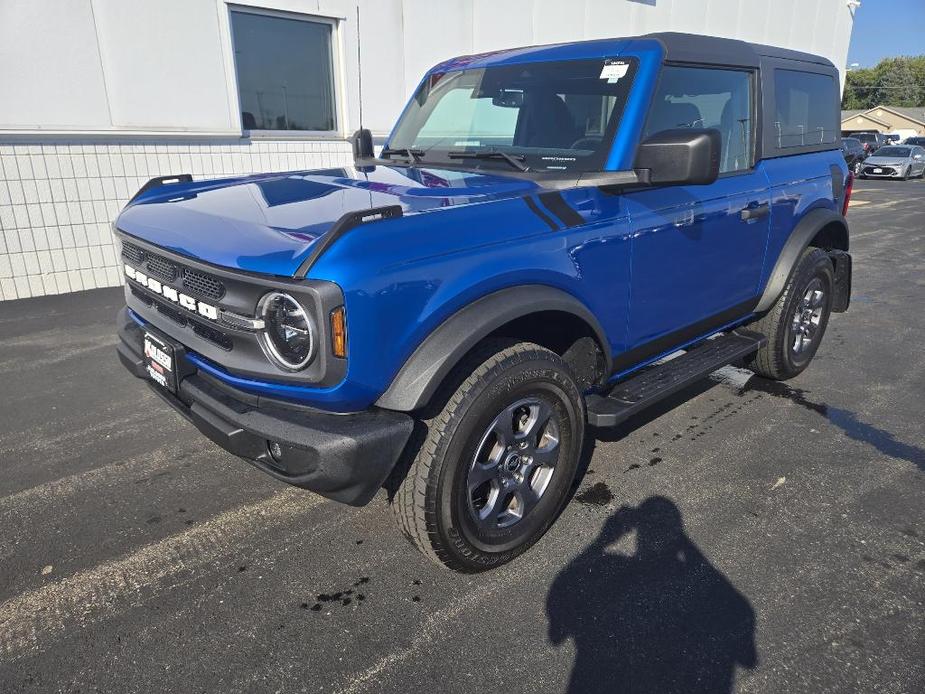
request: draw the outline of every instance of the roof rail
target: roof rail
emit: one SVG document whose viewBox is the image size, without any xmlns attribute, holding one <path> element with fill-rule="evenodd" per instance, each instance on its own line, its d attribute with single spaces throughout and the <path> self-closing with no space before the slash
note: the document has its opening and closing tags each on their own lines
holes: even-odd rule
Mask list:
<svg viewBox="0 0 925 694">
<path fill-rule="evenodd" d="M 131 203 L 144 193 L 156 187 L 171 183 L 184 183 L 193 182 L 192 174 L 186 173 L 185 174 L 161 176 L 152 178 L 145 183 L 134 195 L 128 202 Z"/>
<path fill-rule="evenodd" d="M 315 262 L 336 240 L 355 227 L 377 221 L 388 219 L 399 218 L 403 216 L 403 208 L 396 204 L 349 212 L 341 216 L 324 235 L 313 246 L 308 256 L 301 264 L 295 273 L 296 277 L 304 277 Z"/>
</svg>

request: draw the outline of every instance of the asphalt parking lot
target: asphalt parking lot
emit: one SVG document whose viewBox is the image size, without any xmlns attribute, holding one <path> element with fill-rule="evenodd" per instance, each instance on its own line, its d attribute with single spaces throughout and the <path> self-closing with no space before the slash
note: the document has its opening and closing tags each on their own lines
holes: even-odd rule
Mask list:
<svg viewBox="0 0 925 694">
<path fill-rule="evenodd" d="M 547 536 L 524 557 L 492 574 L 459 576 L 431 564 L 405 543 L 383 498 L 362 509 L 348 508 L 282 485 L 214 447 L 121 368 L 114 355 L 113 317 L 121 301 L 121 289 L 0 304 L 0 691 L 595 692 L 925 692 L 925 289 L 925 183 L 860 181 L 850 214 L 855 271 L 851 311 L 833 317 L 817 359 L 804 375 L 786 385 L 765 382 L 733 367 L 614 431 L 599 432 L 576 497 Z"/>
</svg>

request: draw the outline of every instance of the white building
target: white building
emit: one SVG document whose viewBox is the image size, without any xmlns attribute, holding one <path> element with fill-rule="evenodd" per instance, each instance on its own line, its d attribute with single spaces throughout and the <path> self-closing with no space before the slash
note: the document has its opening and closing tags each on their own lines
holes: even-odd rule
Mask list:
<svg viewBox="0 0 925 694">
<path fill-rule="evenodd" d="M 351 159 L 347 136 L 362 123 L 380 137 L 386 134 L 424 71 L 446 57 L 507 47 L 666 31 L 681 31 L 745 39 L 824 55 L 839 66 L 844 66 L 854 17 L 845 0 L 321 0 L 0 0 L 0 301 L 120 284 L 110 224 L 123 204 L 149 177 L 190 172 L 195 178 L 344 165 Z"/>
</svg>

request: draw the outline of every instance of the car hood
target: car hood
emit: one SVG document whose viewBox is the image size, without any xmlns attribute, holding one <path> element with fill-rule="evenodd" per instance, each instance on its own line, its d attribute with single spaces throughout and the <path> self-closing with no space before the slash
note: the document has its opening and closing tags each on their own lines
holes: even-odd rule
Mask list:
<svg viewBox="0 0 925 694">
<path fill-rule="evenodd" d="M 885 157 L 871 156 L 864 161 L 865 165 L 882 166 L 900 166 L 908 163 L 908 159 L 895 157 Z"/>
<path fill-rule="evenodd" d="M 115 223 L 121 232 L 183 255 L 220 266 L 282 276 L 293 276 L 313 247 L 344 213 L 390 205 L 401 205 L 404 215 L 422 213 L 428 210 L 523 196 L 539 188 L 533 181 L 489 173 L 400 166 L 376 166 L 267 174 L 230 179 L 169 184 L 146 191 L 126 206 Z"/>
</svg>

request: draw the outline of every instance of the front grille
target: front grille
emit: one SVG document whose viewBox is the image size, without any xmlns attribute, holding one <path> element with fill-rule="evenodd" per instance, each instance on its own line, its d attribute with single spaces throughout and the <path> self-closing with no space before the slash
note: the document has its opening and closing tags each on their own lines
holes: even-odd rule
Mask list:
<svg viewBox="0 0 925 694">
<path fill-rule="evenodd" d="M 229 336 L 209 326 L 193 320 L 192 326 L 195 333 L 199 336 L 209 341 L 226 350 L 231 350 L 233 346 L 232 342 Z"/>
<path fill-rule="evenodd" d="M 143 291 L 134 285 L 130 285 L 131 291 L 134 296 L 149 306 L 153 303 L 153 299 Z"/>
<path fill-rule="evenodd" d="M 148 253 L 146 267 L 150 274 L 165 282 L 172 282 L 178 278 L 178 266 L 164 257 Z"/>
<path fill-rule="evenodd" d="M 225 288 L 222 282 L 213 276 L 187 268 L 185 267 L 183 277 L 183 285 L 191 291 L 214 300 L 219 300 L 225 295 Z"/>
<path fill-rule="evenodd" d="M 222 299 L 226 292 L 225 284 L 218 278 L 208 273 L 193 269 L 174 259 L 149 251 L 129 242 L 122 242 L 122 256 L 140 270 L 161 281 L 166 285 L 179 281 L 190 294 L 215 301 Z M 132 295 L 176 324 L 191 330 L 199 337 L 225 350 L 231 350 L 235 347 L 231 336 L 216 327 L 202 321 L 192 313 L 161 298 L 159 294 L 150 292 L 133 282 L 128 282 Z"/>
<path fill-rule="evenodd" d="M 146 294 L 140 289 L 132 286 L 130 291 L 149 306 L 153 304 L 157 311 L 170 319 L 180 326 L 188 326 L 200 337 L 226 350 L 232 350 L 233 342 L 229 336 L 221 331 L 189 317 L 185 312 Z"/>
<path fill-rule="evenodd" d="M 864 173 L 870 175 L 891 175 L 895 173 L 895 168 L 888 166 L 868 166 L 864 168 Z M 880 169 L 880 173 L 875 173 L 875 169 Z"/>
<path fill-rule="evenodd" d="M 187 325 L 187 318 L 182 312 L 170 306 L 159 301 L 155 301 L 155 305 L 158 312 L 166 316 L 181 326 Z"/>
<path fill-rule="evenodd" d="M 182 283 L 184 287 L 194 294 L 217 301 L 223 298 L 226 292 L 224 284 L 221 280 L 209 274 L 186 267 L 160 255 L 149 252 L 131 243 L 123 242 L 122 251 L 122 256 L 134 264 L 144 267 L 150 275 L 166 283 L 172 283 L 182 276 Z"/>
<path fill-rule="evenodd" d="M 136 264 L 141 264 L 145 257 L 145 252 L 139 247 L 123 241 L 122 250 L 122 256 Z"/>
</svg>

